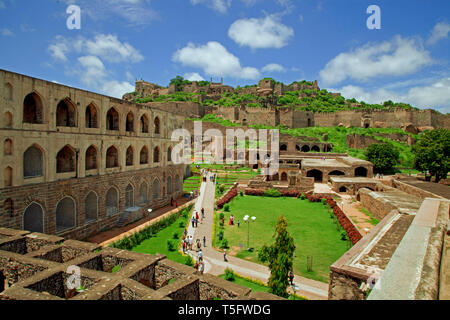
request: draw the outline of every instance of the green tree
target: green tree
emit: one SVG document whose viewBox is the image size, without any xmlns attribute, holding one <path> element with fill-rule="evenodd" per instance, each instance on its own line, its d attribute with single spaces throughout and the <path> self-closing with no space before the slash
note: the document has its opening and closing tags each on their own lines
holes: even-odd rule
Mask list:
<svg viewBox="0 0 450 320">
<path fill-rule="evenodd" d="M 399 161 L 399 151 L 395 147 L 390 144 L 384 143 L 378 144 L 373 144 L 368 147 L 366 151 L 366 156 L 368 160 L 373 163 L 375 171 L 382 173 L 386 171 L 391 170 Z"/>
<path fill-rule="evenodd" d="M 433 176 L 435 176 L 436 182 L 447 177 L 447 174 L 450 168 L 450 131 L 446 129 L 439 129 L 431 131 L 427 131 L 420 136 L 417 144 L 413 146 L 412 150 L 414 155 L 415 168 L 422 171 L 428 171 Z"/>
<path fill-rule="evenodd" d="M 293 267 L 293 258 L 295 250 L 294 240 L 290 235 L 287 229 L 288 224 L 283 215 L 277 220 L 276 231 L 274 235 L 276 241 L 270 246 L 264 245 L 259 252 L 258 257 L 263 262 L 269 262 L 269 266 L 271 273 L 268 284 L 271 293 L 286 298 L 288 297 L 287 289 L 289 285 L 289 273 Z"/>
</svg>

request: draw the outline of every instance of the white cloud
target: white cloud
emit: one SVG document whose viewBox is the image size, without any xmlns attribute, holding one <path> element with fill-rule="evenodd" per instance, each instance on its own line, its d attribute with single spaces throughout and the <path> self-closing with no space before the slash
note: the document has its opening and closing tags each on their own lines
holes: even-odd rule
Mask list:
<svg viewBox="0 0 450 320">
<path fill-rule="evenodd" d="M 96 56 L 108 62 L 114 63 L 125 62 L 134 63 L 141 62 L 144 58 L 139 51 L 128 43 L 119 41 L 116 35 L 109 35 L 101 34 L 96 36 L 93 40 L 87 39 L 80 37 L 76 39 L 67 39 L 61 36 L 57 36 L 49 47 L 48 49 L 53 58 L 62 62 L 67 62 L 67 53 L 72 52 Z"/>
<path fill-rule="evenodd" d="M 286 70 L 282 65 L 274 63 L 272 63 L 265 66 L 260 70 L 263 72 L 268 73 L 279 72 L 277 73 L 285 72 Z"/>
<path fill-rule="evenodd" d="M 74 4 L 79 5 L 82 9 L 82 13 L 86 15 L 93 20 L 109 20 L 113 19 L 112 16 L 119 16 L 121 21 L 127 22 L 129 26 L 138 27 L 146 26 L 147 25 L 159 18 L 159 14 L 150 7 L 150 0 L 65 0 L 65 4 Z"/>
<path fill-rule="evenodd" d="M 14 36 L 14 33 L 10 30 L 5 28 L 1 30 L 2 37 L 3 36 Z"/>
<path fill-rule="evenodd" d="M 226 76 L 245 79 L 256 79 L 260 77 L 260 73 L 256 68 L 248 67 L 242 67 L 238 58 L 229 52 L 227 50 L 224 46 L 217 42 L 208 42 L 207 44 L 197 46 L 192 43 L 174 53 L 172 60 L 178 62 L 185 66 L 200 68 L 208 75 L 225 77 Z"/>
<path fill-rule="evenodd" d="M 101 91 L 110 96 L 118 98 L 122 98 L 124 94 L 135 91 L 135 87 L 129 83 L 127 82 L 121 82 L 117 81 L 112 81 L 104 82 L 101 88 Z"/>
<path fill-rule="evenodd" d="M 438 42 L 443 39 L 447 39 L 450 32 L 450 24 L 446 22 L 440 22 L 435 25 L 431 33 L 431 35 L 427 41 L 427 44 L 432 45 Z"/>
<path fill-rule="evenodd" d="M 384 101 L 391 100 L 395 102 L 404 102 L 420 108 L 445 109 L 447 113 L 450 108 L 450 78 L 442 78 L 423 86 L 415 86 L 408 89 L 402 93 L 397 92 L 387 89 L 389 87 L 396 87 L 394 86 L 389 86 L 369 91 L 360 87 L 352 85 L 345 86 L 340 89 L 329 89 L 332 91 L 337 92 L 341 92 L 344 97 L 349 98 L 354 98 L 360 101 L 364 101 L 368 103 L 383 103 Z"/>
<path fill-rule="evenodd" d="M 327 85 L 331 85 L 339 83 L 349 78 L 357 80 L 366 80 L 380 76 L 398 76 L 410 74 L 419 70 L 423 67 L 432 63 L 429 52 L 425 50 L 419 42 L 413 39 L 407 39 L 397 36 L 392 41 L 388 41 L 378 44 L 367 44 L 350 52 L 342 53 L 330 61 L 320 73 L 321 80 Z"/>
<path fill-rule="evenodd" d="M 270 15 L 262 18 L 239 19 L 232 24 L 228 32 L 229 37 L 241 46 L 247 46 L 253 49 L 270 48 L 281 48 L 287 45 L 290 38 L 294 36 L 294 30 L 291 28 L 281 23 L 278 15 Z"/>
<path fill-rule="evenodd" d="M 184 77 L 186 80 L 193 81 L 204 81 L 205 79 L 198 73 L 188 73 L 184 75 Z"/>
<path fill-rule="evenodd" d="M 228 9 L 231 5 L 231 0 L 190 0 L 190 1 L 192 5 L 203 4 L 217 12 L 222 13 L 226 13 Z"/>
<path fill-rule="evenodd" d="M 78 58 L 78 61 L 82 67 L 82 72 L 81 81 L 85 84 L 89 86 L 96 86 L 98 82 L 105 78 L 107 75 L 105 67 L 102 61 L 98 57 L 94 56 L 83 56 Z"/>
</svg>

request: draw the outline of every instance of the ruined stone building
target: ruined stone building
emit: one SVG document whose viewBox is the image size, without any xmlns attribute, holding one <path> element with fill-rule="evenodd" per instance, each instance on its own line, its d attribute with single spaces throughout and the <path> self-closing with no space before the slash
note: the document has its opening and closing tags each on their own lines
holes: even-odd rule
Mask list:
<svg viewBox="0 0 450 320">
<path fill-rule="evenodd" d="M 56 235 L 68 238 L 84 239 L 91 235 L 132 219 L 136 220 L 146 215 L 148 208 L 156 208 L 167 205 L 171 200 L 181 196 L 184 170 L 183 166 L 173 164 L 171 157 L 172 143 L 170 137 L 173 130 L 182 127 L 184 118 L 159 109 L 136 104 L 94 93 L 6 71 L 0 70 L 0 226 L 10 228 Z"/>
</svg>

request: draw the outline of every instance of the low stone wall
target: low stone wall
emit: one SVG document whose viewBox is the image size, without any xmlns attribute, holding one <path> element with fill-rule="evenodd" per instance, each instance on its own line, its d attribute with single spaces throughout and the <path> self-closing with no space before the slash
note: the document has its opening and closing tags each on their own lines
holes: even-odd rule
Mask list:
<svg viewBox="0 0 450 320">
<path fill-rule="evenodd" d="M 409 185 L 398 180 L 393 180 L 392 182 L 394 187 L 404 192 L 420 198 L 423 200 L 426 198 L 443 198 L 430 192 L 428 192 L 419 188 Z"/>
<path fill-rule="evenodd" d="M 358 194 L 359 196 L 359 200 L 362 206 L 370 211 L 374 216 L 374 217 L 380 221 L 388 214 L 393 210 L 397 209 L 395 206 L 381 198 L 376 198 L 369 194 L 373 191 L 363 188 L 360 189 Z"/>
</svg>

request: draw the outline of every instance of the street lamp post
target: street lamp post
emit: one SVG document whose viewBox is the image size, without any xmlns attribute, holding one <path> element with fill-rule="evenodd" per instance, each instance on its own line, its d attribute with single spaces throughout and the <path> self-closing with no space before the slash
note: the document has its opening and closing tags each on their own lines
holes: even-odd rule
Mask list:
<svg viewBox="0 0 450 320">
<path fill-rule="evenodd" d="M 247 215 L 243 218 L 246 223 L 247 221 L 248 227 L 248 239 L 247 244 L 248 250 L 250 249 L 249 240 L 249 231 L 250 219 L 254 222 L 256 220 L 256 216 L 255 218 L 254 216 L 250 218 L 250 217 L 251 216 Z"/>
</svg>

